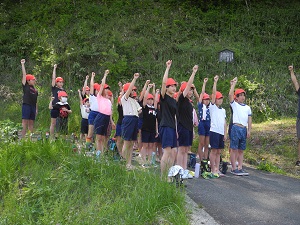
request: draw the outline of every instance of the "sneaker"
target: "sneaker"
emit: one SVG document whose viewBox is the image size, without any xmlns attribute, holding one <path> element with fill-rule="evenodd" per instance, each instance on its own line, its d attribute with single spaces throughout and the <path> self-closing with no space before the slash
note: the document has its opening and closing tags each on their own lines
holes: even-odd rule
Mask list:
<svg viewBox="0 0 300 225">
<path fill-rule="evenodd" d="M 249 173 L 245 171 L 242 169 L 238 171 L 244 176 L 248 176 L 249 174 Z"/>
<path fill-rule="evenodd" d="M 236 170 L 232 171 L 232 175 L 233 174 L 237 176 L 243 176 L 243 174 L 241 170 L 235 169 Z"/>
<path fill-rule="evenodd" d="M 222 172 L 218 172 L 219 177 L 225 177 L 225 173 L 224 175 Z"/>
<path fill-rule="evenodd" d="M 296 163 L 296 166 L 300 166 L 300 160 L 299 159 Z"/>
</svg>

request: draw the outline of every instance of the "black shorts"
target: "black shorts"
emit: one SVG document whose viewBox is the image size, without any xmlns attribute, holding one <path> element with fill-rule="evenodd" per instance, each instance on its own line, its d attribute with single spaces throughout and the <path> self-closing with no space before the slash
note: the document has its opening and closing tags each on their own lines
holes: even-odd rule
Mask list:
<svg viewBox="0 0 300 225">
<path fill-rule="evenodd" d="M 82 118 L 81 123 L 81 133 L 83 134 L 87 134 L 88 132 L 88 119 L 86 119 Z"/>
</svg>

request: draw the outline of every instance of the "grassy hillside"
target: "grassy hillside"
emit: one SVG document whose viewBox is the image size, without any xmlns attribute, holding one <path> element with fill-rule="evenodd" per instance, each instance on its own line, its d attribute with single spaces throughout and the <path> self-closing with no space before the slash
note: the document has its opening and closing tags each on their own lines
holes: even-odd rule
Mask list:
<svg viewBox="0 0 300 225">
<path fill-rule="evenodd" d="M 160 86 L 166 60 L 173 59 L 171 74 L 178 81 L 186 80 L 194 64 L 199 64 L 200 68 L 195 83 L 197 88 L 201 87 L 203 78 L 209 76 L 208 88 L 212 87 L 212 77 L 216 74 L 220 74 L 219 90 L 226 94 L 229 88 L 229 80 L 237 75 L 240 81 L 238 86 L 247 89 L 248 101 L 254 112 L 254 122 L 286 116 L 294 116 L 296 111 L 296 98 L 288 73 L 287 66 L 292 63 L 297 68 L 300 57 L 299 51 L 300 37 L 299 27 L 300 19 L 299 11 L 300 5 L 299 1 L 244 1 L 232 0 L 184 1 L 172 0 L 162 1 L 158 0 L 140 1 L 71 0 L 35 1 L 31 0 L 17 1 L 4 0 L 0 7 L 0 37 L 1 97 L 5 104 L 0 111 L 1 119 L 8 117 L 13 120 L 20 121 L 20 107 L 21 87 L 20 83 L 21 79 L 20 58 L 26 58 L 27 71 L 36 75 L 41 93 L 40 99 L 48 99 L 40 105 L 46 109 L 50 90 L 50 83 L 53 63 L 58 63 L 57 73 L 66 79 L 65 84 L 69 92 L 78 88 L 82 85 L 85 75 L 95 70 L 99 82 L 105 69 L 111 69 L 111 75 L 107 80 L 117 95 L 117 81 L 129 81 L 135 71 L 143 74 L 137 83 L 140 88 L 149 77 Z M 229 49 L 235 52 L 235 59 L 233 63 L 218 62 L 218 52 L 224 49 Z M 223 106 L 228 107 L 226 98 Z M 11 100 L 17 103 L 12 105 Z"/>
</svg>

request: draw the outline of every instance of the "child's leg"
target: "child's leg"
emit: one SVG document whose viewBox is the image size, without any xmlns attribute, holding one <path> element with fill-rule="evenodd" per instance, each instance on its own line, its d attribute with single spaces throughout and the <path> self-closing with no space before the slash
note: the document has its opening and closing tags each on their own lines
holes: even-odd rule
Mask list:
<svg viewBox="0 0 300 225">
<path fill-rule="evenodd" d="M 123 138 L 122 140 L 121 136 L 117 136 L 116 139 L 116 143 L 119 154 L 119 155 L 123 157 L 122 154 L 123 142 Z"/>
<path fill-rule="evenodd" d="M 52 137 L 54 137 L 54 133 L 56 125 L 56 118 L 51 118 L 50 131 L 50 137 L 54 138 Z"/>
<path fill-rule="evenodd" d="M 144 165 L 147 161 L 148 146 L 148 143 L 142 143 L 142 147 L 140 151 L 140 153 L 142 160 L 142 161 Z"/>
<path fill-rule="evenodd" d="M 210 136 L 205 136 L 204 143 L 204 154 L 203 155 L 204 159 L 208 159 L 209 144 L 209 140 L 210 142 L 209 137 Z"/>
<path fill-rule="evenodd" d="M 210 155 L 209 160 L 210 158 L 210 164 L 212 173 L 215 173 L 216 169 L 216 157 L 217 149 L 211 149 Z"/>
<path fill-rule="evenodd" d="M 167 178 L 168 171 L 171 166 L 173 166 L 175 159 L 176 154 L 176 150 L 175 148 L 167 147 L 164 149 L 163 155 L 161 161 L 161 176 L 163 179 Z"/>
<path fill-rule="evenodd" d="M 132 164 L 132 156 L 133 148 L 132 150 L 133 145 L 133 141 L 130 141 L 124 140 L 124 143 L 122 151 L 122 156 L 125 157 L 127 166 L 131 166 Z"/>
<path fill-rule="evenodd" d="M 185 169 L 184 166 L 184 158 L 186 157 L 184 157 L 186 149 L 186 147 L 184 146 L 179 146 L 178 149 L 178 151 L 176 159 L 176 164 L 180 166 L 184 169 Z"/>
<path fill-rule="evenodd" d="M 27 119 L 22 119 L 22 127 L 21 136 L 22 138 L 25 137 L 29 122 L 29 120 Z"/>
<path fill-rule="evenodd" d="M 216 152 L 215 166 L 215 170 L 214 173 L 219 173 L 220 160 L 221 150 L 222 149 L 217 149 Z"/>
<path fill-rule="evenodd" d="M 199 140 L 198 149 L 198 153 L 200 161 L 201 162 L 204 158 L 205 160 L 204 155 L 203 148 L 205 145 L 205 136 L 203 135 L 199 135 Z"/>
<path fill-rule="evenodd" d="M 237 150 L 237 155 L 238 165 L 238 169 L 241 170 L 242 168 L 244 156 L 244 151 L 242 150 Z"/>
</svg>

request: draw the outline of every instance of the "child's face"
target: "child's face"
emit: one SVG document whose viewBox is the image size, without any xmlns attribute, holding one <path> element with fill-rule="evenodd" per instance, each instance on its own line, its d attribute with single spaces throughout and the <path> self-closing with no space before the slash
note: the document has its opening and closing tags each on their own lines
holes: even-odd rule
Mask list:
<svg viewBox="0 0 300 225">
<path fill-rule="evenodd" d="M 223 98 L 218 98 L 220 99 L 216 99 L 215 102 L 217 106 L 221 106 L 223 102 Z"/>
<path fill-rule="evenodd" d="M 169 87 L 168 85 L 167 92 L 168 94 L 173 95 L 176 91 L 176 85 L 170 85 Z"/>
<path fill-rule="evenodd" d="M 63 96 L 61 98 L 60 96 L 60 101 L 63 103 L 67 102 L 68 98 Z"/>
<path fill-rule="evenodd" d="M 62 81 L 58 81 L 57 83 L 56 81 L 56 85 L 58 88 L 62 88 L 64 83 Z"/>
<path fill-rule="evenodd" d="M 244 103 L 245 101 L 246 96 L 244 95 L 246 94 L 242 93 L 237 96 L 239 97 L 236 97 L 238 103 Z"/>
<path fill-rule="evenodd" d="M 34 78 L 33 80 L 29 80 L 27 81 L 28 85 L 33 86 L 35 85 L 36 81 Z"/>
<path fill-rule="evenodd" d="M 193 94 L 193 88 L 191 88 L 188 93 L 187 95 L 189 97 L 187 98 L 191 98 Z"/>
<path fill-rule="evenodd" d="M 209 106 L 210 100 L 208 99 L 204 99 L 206 100 L 202 100 L 202 103 L 207 106 L 208 104 Z"/>
<path fill-rule="evenodd" d="M 149 105 L 153 105 L 154 104 L 154 100 L 151 98 L 152 99 L 147 99 L 147 104 Z"/>
<path fill-rule="evenodd" d="M 87 108 L 91 106 L 90 105 L 89 101 L 86 101 L 84 104 Z"/>
</svg>

